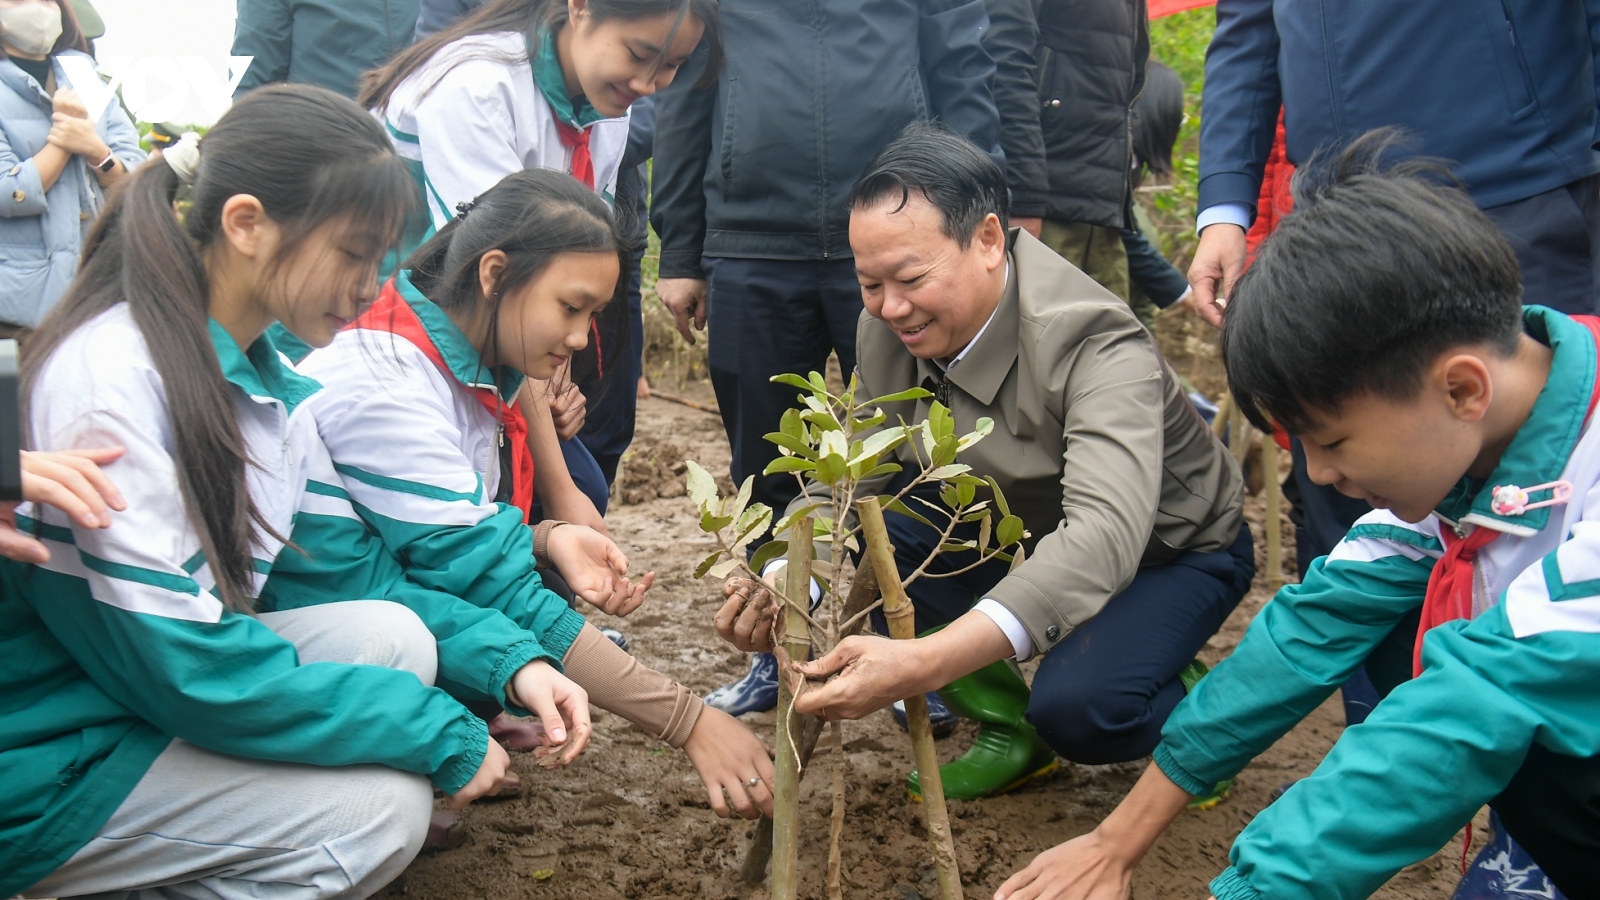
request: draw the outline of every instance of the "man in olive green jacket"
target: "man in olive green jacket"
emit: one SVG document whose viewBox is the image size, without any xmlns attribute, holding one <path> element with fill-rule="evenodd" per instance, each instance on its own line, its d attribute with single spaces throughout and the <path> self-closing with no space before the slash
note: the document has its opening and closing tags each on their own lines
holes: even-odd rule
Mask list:
<svg viewBox="0 0 1600 900">
<path fill-rule="evenodd" d="M 866 308 L 858 329 L 858 374 L 864 396 L 882 396 L 923 385 L 952 410 L 958 434 L 972 430 L 980 416 L 994 419 L 994 432 L 961 455 L 976 475 L 994 477 L 1029 532 L 1026 561 L 1013 571 L 997 560 L 945 579 L 919 579 L 909 588 L 920 631 L 949 626 L 911 643 L 852 638 L 804 670 L 812 676 L 843 675 L 802 695 L 796 708 L 834 718 L 855 718 L 933 688 L 956 713 L 982 723 L 972 752 L 941 769 L 947 796 L 974 797 L 997 793 L 1054 767 L 1057 753 L 1079 763 L 1098 764 L 1142 758 L 1157 744 L 1164 720 L 1202 670 L 1192 658 L 1245 594 L 1254 572 L 1253 545 L 1242 515 L 1243 481 L 1237 465 L 1191 405 L 1149 334 L 1125 304 L 1031 236 L 1005 227 L 1006 189 L 1000 169 L 964 140 L 935 125 L 912 126 L 877 156 L 852 192 L 851 241 Z M 764 649 L 770 603 L 748 603 L 736 590 L 718 619 L 719 632 L 745 649 Z M 918 567 L 940 540 L 938 529 L 892 513 L 887 520 L 902 575 Z M 885 405 L 889 420 L 921 421 L 928 416 L 929 399 Z M 1005 660 L 1023 660 L 1044 654 L 1031 691 Z M 930 573 L 954 573 L 975 562 L 970 552 L 936 559 Z M 901 445 L 898 463 L 917 472 L 910 445 Z M 883 494 L 899 488 L 886 476 L 866 489 Z M 976 525 L 958 526 L 955 539 L 976 537 Z M 826 498 L 800 497 L 791 509 Z"/>
</svg>

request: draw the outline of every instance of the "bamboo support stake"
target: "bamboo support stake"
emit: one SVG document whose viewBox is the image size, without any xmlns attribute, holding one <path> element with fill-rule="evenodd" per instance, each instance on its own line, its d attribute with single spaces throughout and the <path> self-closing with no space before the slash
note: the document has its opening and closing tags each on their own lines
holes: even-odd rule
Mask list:
<svg viewBox="0 0 1600 900">
<path fill-rule="evenodd" d="M 936 749 L 930 725 L 925 697 L 921 693 L 904 699 L 923 799 L 929 838 L 936 865 L 942 900 L 962 900 L 963 896 L 948 815 L 943 794 Z M 856 503 L 866 547 L 865 554 L 870 559 L 884 598 L 883 610 L 892 639 L 915 640 L 914 608 L 904 592 L 878 498 L 870 497 Z"/>
<path fill-rule="evenodd" d="M 806 517 L 794 523 L 790 530 L 786 587 L 789 602 L 785 604 L 780 661 L 776 743 L 777 747 L 774 810 L 771 900 L 795 900 L 798 886 L 798 792 L 800 772 L 797 741 L 801 730 L 792 709 L 794 697 L 792 685 L 797 676 L 781 664 L 785 657 L 792 661 L 808 661 L 811 641 L 809 625 L 803 612 L 810 604 L 809 577 L 813 561 L 812 518 Z"/>
<path fill-rule="evenodd" d="M 773 819 L 763 818 L 759 822 L 741 870 L 741 880 L 751 884 L 760 883 L 766 876 L 768 866 L 773 850 Z M 842 618 L 848 620 L 869 607 L 878 597 L 876 573 L 871 565 L 863 564 L 856 572 L 846 602 Z M 807 717 L 802 727 L 799 758 L 800 780 L 804 778 L 810 760 L 824 728 L 823 720 L 816 717 Z M 864 617 L 841 633 L 841 638 L 860 632 L 870 620 Z"/>
<path fill-rule="evenodd" d="M 1266 564 L 1268 589 L 1275 592 L 1284 584 L 1281 511 L 1281 492 L 1279 478 L 1279 447 L 1273 435 L 1263 435 L 1261 461 L 1264 472 L 1265 510 Z"/>
</svg>

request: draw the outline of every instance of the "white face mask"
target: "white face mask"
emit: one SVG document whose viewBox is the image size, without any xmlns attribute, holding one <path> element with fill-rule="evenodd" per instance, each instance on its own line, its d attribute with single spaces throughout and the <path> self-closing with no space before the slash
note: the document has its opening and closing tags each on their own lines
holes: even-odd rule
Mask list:
<svg viewBox="0 0 1600 900">
<path fill-rule="evenodd" d="M 45 55 L 50 53 L 63 31 L 62 16 L 58 5 L 35 2 L 29 2 L 17 7 L 0 10 L 0 27 L 3 31 L 0 40 L 23 53 L 31 55 Z"/>
</svg>

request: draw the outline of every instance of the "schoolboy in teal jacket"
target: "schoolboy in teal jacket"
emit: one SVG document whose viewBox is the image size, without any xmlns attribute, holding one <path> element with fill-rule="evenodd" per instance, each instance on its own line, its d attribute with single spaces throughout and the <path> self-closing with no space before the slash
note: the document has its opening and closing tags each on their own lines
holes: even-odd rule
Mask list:
<svg viewBox="0 0 1600 900">
<path fill-rule="evenodd" d="M 1303 439 L 1312 477 L 1374 505 L 1330 555 L 1313 563 L 1304 584 L 1287 586 L 1258 614 L 1240 645 L 1175 709 L 1141 783 L 1093 833 L 1046 852 L 1001 888 L 999 898 L 1074 897 L 1121 882 L 1188 798 L 1237 773 L 1343 684 L 1407 614 L 1422 608 L 1414 678 L 1395 689 L 1363 724 L 1347 730 L 1319 768 L 1255 818 L 1234 843 L 1230 867 L 1210 884 L 1218 899 L 1367 897 L 1401 868 L 1435 852 L 1487 802 L 1558 887 L 1581 897 L 1600 880 L 1600 609 L 1600 428 L 1595 428 L 1598 324 L 1521 303 L 1516 258 L 1490 222 L 1429 164 L 1378 165 L 1390 138 L 1375 133 L 1297 180 L 1295 211 L 1267 243 L 1233 295 L 1223 335 L 1230 387 L 1260 428 L 1275 420 Z"/>
</svg>

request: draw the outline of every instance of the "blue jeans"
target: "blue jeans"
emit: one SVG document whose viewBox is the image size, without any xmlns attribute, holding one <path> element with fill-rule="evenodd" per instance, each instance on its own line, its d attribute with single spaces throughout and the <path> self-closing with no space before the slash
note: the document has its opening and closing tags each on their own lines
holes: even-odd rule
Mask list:
<svg viewBox="0 0 1600 900">
<path fill-rule="evenodd" d="M 1230 549 L 1212 552 L 1184 552 L 1168 563 L 1141 568 L 1127 588 L 1110 600 L 1098 615 L 1082 624 L 1044 656 L 1035 675 L 1027 718 L 1058 755 L 1075 762 L 1094 765 L 1140 759 L 1154 750 L 1164 723 L 1186 692 L 1178 676 L 1221 625 L 1248 590 L 1255 571 L 1253 541 L 1248 526 L 1243 526 Z M 915 605 L 917 633 L 959 618 L 1008 573 L 1008 564 L 995 560 L 956 577 L 918 580 L 906 590 Z M 939 532 L 908 517 L 890 512 L 885 518 L 902 578 L 919 566 L 939 539 Z M 951 572 L 970 564 L 975 557 L 970 552 L 943 554 L 929 568 L 930 573 Z M 978 525 L 971 523 L 956 528 L 955 539 L 975 539 Z M 944 522 L 914 500 L 907 504 L 940 525 Z M 935 491 L 923 495 L 937 504 Z"/>
</svg>

